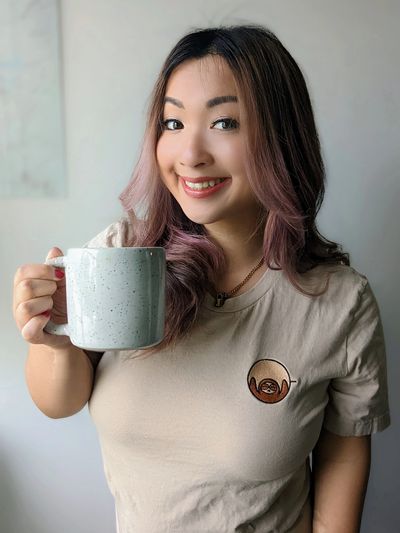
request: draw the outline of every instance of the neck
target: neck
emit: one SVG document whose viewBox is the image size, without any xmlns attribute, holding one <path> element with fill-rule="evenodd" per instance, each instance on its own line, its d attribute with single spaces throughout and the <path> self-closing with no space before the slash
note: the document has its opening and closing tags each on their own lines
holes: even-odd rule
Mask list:
<svg viewBox="0 0 400 533">
<path fill-rule="evenodd" d="M 253 267 L 257 265 L 263 255 L 263 232 L 259 233 L 248 240 L 252 230 L 243 227 L 235 231 L 231 229 L 225 232 L 219 231 L 213 231 L 207 228 L 210 238 L 223 249 L 227 261 L 224 276 L 230 277 L 248 273 Z"/>
<path fill-rule="evenodd" d="M 262 230 L 248 239 L 255 227 L 247 228 L 243 226 L 235 230 L 231 228 L 222 231 L 220 227 L 218 229 L 207 227 L 210 238 L 215 242 L 223 249 L 227 262 L 226 269 L 217 276 L 212 292 L 225 292 L 229 293 L 245 280 L 245 279 L 260 262 L 263 256 L 263 234 Z M 261 265 L 235 294 L 238 295 L 252 287 L 264 273 L 266 269 L 265 265 Z"/>
</svg>

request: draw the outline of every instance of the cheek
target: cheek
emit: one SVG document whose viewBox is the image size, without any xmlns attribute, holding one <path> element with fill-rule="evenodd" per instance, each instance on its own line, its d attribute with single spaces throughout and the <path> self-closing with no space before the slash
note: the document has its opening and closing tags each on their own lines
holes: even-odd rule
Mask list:
<svg viewBox="0 0 400 533">
<path fill-rule="evenodd" d="M 167 165 L 168 156 L 169 152 L 166 148 L 166 143 L 161 139 L 158 141 L 156 151 L 156 156 L 157 162 L 160 168 L 165 168 Z"/>
<path fill-rule="evenodd" d="M 156 152 L 156 157 L 160 179 L 168 190 L 172 193 L 171 182 L 171 177 L 173 166 L 173 159 L 171 156 L 171 152 L 166 143 L 161 140 L 157 143 Z"/>
<path fill-rule="evenodd" d="M 233 139 L 228 142 L 215 143 L 216 156 L 231 166 L 231 168 L 239 170 L 241 169 L 244 163 L 244 148 L 243 144 L 240 139 Z"/>
</svg>

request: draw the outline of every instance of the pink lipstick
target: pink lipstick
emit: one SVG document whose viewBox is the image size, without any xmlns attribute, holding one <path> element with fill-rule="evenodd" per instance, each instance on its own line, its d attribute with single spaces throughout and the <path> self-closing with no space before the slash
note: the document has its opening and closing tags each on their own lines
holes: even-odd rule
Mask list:
<svg viewBox="0 0 400 533">
<path fill-rule="evenodd" d="M 217 192 L 224 187 L 231 183 L 231 178 L 226 178 L 221 182 L 217 184 L 212 187 L 208 187 L 203 190 L 196 190 L 192 189 L 185 184 L 185 180 L 181 177 L 179 177 L 183 187 L 184 191 L 190 196 L 194 198 L 204 198 L 209 196 Z M 209 178 L 207 179 L 201 178 L 199 179 L 187 179 L 187 181 L 195 182 L 204 181 L 210 181 L 213 179 L 215 180 L 216 178 Z"/>
</svg>

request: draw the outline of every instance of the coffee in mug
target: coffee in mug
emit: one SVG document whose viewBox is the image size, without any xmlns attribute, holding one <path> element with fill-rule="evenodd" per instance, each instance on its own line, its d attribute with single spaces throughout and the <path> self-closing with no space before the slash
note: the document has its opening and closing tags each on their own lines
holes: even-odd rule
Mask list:
<svg viewBox="0 0 400 533">
<path fill-rule="evenodd" d="M 67 314 L 68 324 L 57 324 L 49 321 L 44 329 L 47 333 L 69 336 L 72 344 L 81 348 L 94 351 L 144 349 L 160 343 L 164 337 L 166 257 L 164 247 L 125 247 L 121 248 L 69 248 L 66 255 L 46 260 L 46 264 L 65 269 Z"/>
</svg>

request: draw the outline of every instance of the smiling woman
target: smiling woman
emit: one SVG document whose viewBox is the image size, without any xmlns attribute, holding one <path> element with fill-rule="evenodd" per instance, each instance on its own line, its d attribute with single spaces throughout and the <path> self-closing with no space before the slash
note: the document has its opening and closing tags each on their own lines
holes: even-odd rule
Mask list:
<svg viewBox="0 0 400 533">
<path fill-rule="evenodd" d="M 390 425 L 384 336 L 378 305 L 366 276 L 350 266 L 348 254 L 317 231 L 316 216 L 324 195 L 325 172 L 311 105 L 304 78 L 296 62 L 274 34 L 263 27 L 250 25 L 199 29 L 182 37 L 167 57 L 153 90 L 141 154 L 131 180 L 119 198 L 127 214 L 87 243 L 86 247 L 164 247 L 167 259 L 165 337 L 158 345 L 138 350 L 107 351 L 90 356 L 93 368 L 81 349 L 68 347 L 32 353 L 29 367 L 39 399 L 58 397 L 59 412 L 69 415 L 89 398 L 89 410 L 100 438 L 106 477 L 115 500 L 119 533 L 199 532 L 308 533 L 358 531 L 370 464 L 370 435 Z M 26 299 L 33 287 L 24 281 L 21 290 Z M 62 296 L 53 280 L 46 290 Z M 54 414 L 54 401 L 46 400 L 49 412 Z"/>
<path fill-rule="evenodd" d="M 107 468 L 119 482 L 114 486 L 121 532 L 129 531 L 133 522 L 145 532 L 173 529 L 179 531 L 237 531 L 309 533 L 323 531 L 357 531 L 368 477 L 370 434 L 389 426 L 385 349 L 379 310 L 367 278 L 352 267 L 341 246 L 324 238 L 317 229 L 316 217 L 323 200 L 326 177 L 313 112 L 305 80 L 294 58 L 271 31 L 255 25 L 199 29 L 182 37 L 165 60 L 152 94 L 142 151 L 131 180 L 120 198 L 128 216 L 109 228 L 110 235 L 130 234 L 125 246 L 163 246 L 167 254 L 167 300 L 165 337 L 158 346 L 123 355 L 118 367 L 112 357 L 103 358 L 98 368 L 100 383 L 89 403 L 104 443 L 115 443 L 106 455 Z M 102 414 L 110 411 L 109 397 L 116 393 L 121 400 L 111 409 L 113 422 Z M 340 466 L 343 456 L 353 466 L 350 477 Z M 132 464 L 132 476 L 118 464 Z M 314 472 L 310 471 L 309 456 L 314 452 Z M 157 400 L 142 393 L 157 390 Z M 143 219 L 136 211 L 144 207 Z M 131 410 L 124 409 L 128 397 Z"/>
</svg>

